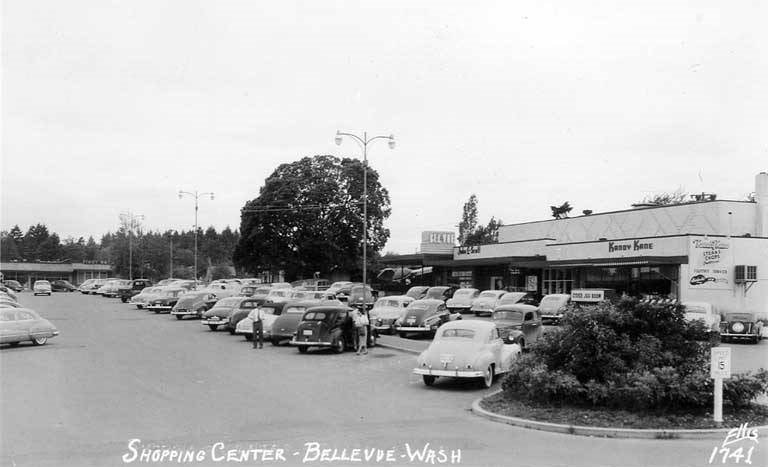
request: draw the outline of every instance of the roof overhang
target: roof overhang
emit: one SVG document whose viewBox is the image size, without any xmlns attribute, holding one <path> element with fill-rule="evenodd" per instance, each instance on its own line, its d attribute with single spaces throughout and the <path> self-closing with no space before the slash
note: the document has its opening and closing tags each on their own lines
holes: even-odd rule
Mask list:
<svg viewBox="0 0 768 467">
<path fill-rule="evenodd" d="M 580 259 L 556 261 L 550 261 L 546 263 L 546 267 L 607 267 L 630 266 L 646 266 L 664 264 L 688 264 L 688 256 L 671 256 L 667 257 L 657 256 L 640 256 L 638 257 L 614 258 L 600 258 Z"/>
</svg>

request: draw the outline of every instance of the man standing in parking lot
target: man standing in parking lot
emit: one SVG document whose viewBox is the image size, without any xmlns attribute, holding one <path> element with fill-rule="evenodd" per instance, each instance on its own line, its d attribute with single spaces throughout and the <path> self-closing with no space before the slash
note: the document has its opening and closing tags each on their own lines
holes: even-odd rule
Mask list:
<svg viewBox="0 0 768 467">
<path fill-rule="evenodd" d="M 252 340 L 254 349 L 259 348 L 259 349 L 263 348 L 263 323 L 264 313 L 261 307 L 254 309 L 253 330 L 253 335 Z"/>
</svg>

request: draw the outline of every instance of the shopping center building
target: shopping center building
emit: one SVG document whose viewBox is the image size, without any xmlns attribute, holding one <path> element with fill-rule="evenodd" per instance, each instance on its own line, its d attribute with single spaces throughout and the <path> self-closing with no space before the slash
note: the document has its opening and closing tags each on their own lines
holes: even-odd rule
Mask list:
<svg viewBox="0 0 768 467">
<path fill-rule="evenodd" d="M 21 262 L 12 261 L 8 262 L 0 262 L 0 272 L 5 280 L 16 280 L 30 289 L 35 280 L 67 280 L 73 284 L 78 285 L 90 278 L 106 278 L 112 275 L 112 267 L 108 264 L 100 262 Z"/>
<path fill-rule="evenodd" d="M 643 206 L 632 209 L 560 219 L 553 219 L 501 226 L 498 233 L 498 243 L 472 246 L 453 247 L 451 255 L 404 255 L 401 260 L 435 268 L 433 284 L 456 284 L 482 289 L 504 289 L 512 291 L 530 291 L 542 295 L 554 293 L 570 293 L 572 289 L 595 288 L 613 289 L 618 294 L 672 298 L 685 302 L 696 301 L 709 302 L 723 309 L 746 309 L 768 313 L 768 176 L 767 172 L 756 176 L 755 201 L 706 200 L 666 206 Z"/>
</svg>

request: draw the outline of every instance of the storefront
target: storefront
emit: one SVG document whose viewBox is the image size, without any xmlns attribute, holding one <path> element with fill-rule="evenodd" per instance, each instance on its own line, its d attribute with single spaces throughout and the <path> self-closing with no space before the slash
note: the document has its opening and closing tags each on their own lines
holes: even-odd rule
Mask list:
<svg viewBox="0 0 768 467">
<path fill-rule="evenodd" d="M 61 263 L 47 262 L 1 262 L 0 268 L 5 280 L 15 280 L 30 288 L 36 280 L 66 280 L 77 286 L 89 278 L 108 278 L 112 273 L 111 265 L 100 263 L 77 263 L 65 262 Z"/>
</svg>

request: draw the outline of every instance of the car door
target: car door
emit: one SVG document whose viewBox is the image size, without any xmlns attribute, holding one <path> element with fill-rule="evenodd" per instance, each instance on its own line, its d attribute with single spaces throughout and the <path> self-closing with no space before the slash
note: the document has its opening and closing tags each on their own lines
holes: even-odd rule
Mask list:
<svg viewBox="0 0 768 467">
<path fill-rule="evenodd" d="M 16 315 L 17 337 L 24 340 L 32 339 L 31 332 L 36 319 L 32 314 L 26 311 L 22 310 L 16 310 Z"/>
<path fill-rule="evenodd" d="M 537 337 L 537 329 L 538 325 L 535 319 L 535 315 L 534 311 L 525 311 L 522 325 L 522 329 L 526 342 L 533 342 Z"/>
<path fill-rule="evenodd" d="M 506 371 L 509 369 L 504 367 L 505 363 L 502 354 L 503 342 L 500 336 L 498 329 L 494 326 L 490 331 L 487 338 L 488 342 L 487 346 L 492 356 L 492 360 L 495 366 L 497 373 L 501 371 Z"/>
</svg>

